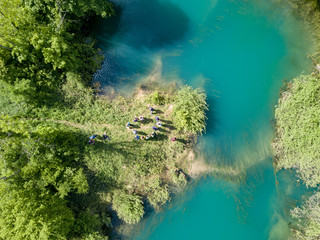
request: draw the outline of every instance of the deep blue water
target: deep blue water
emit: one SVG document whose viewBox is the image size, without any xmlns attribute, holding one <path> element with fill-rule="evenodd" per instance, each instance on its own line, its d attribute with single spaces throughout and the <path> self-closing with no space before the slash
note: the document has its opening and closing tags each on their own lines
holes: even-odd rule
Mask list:
<svg viewBox="0 0 320 240">
<path fill-rule="evenodd" d="M 301 22 L 291 16 L 287 9 L 279 7 L 270 1 L 254 0 L 204 0 L 200 1 L 182 0 L 132 0 L 114 2 L 119 8 L 117 17 L 108 22 L 97 22 L 97 32 L 98 42 L 106 57 L 102 68 L 95 77 L 108 89 L 112 87 L 123 94 L 130 94 L 135 85 L 141 82 L 151 80 L 165 83 L 176 81 L 202 88 L 207 92 L 210 109 L 208 113 L 207 132 L 199 141 L 200 156 L 204 156 L 208 163 L 242 170 L 246 176 L 240 181 L 233 181 L 212 176 L 204 177 L 193 183 L 186 192 L 175 197 L 161 213 L 153 213 L 122 236 L 123 238 L 142 239 L 287 239 L 288 229 L 287 211 L 291 203 L 301 195 L 301 185 L 296 182 L 293 174 L 279 172 L 276 177 L 272 165 L 272 154 L 270 143 L 273 136 L 272 120 L 274 105 L 276 104 L 283 81 L 310 70 L 306 54 L 313 51 L 309 33 L 305 31 Z"/>
</svg>

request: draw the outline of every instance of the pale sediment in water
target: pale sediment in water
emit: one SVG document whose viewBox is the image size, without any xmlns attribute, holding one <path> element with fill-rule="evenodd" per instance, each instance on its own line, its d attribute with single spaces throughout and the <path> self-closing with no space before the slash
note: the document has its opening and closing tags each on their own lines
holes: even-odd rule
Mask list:
<svg viewBox="0 0 320 240">
<path fill-rule="evenodd" d="M 197 158 L 196 159 L 195 153 L 192 149 L 187 156 L 187 171 L 189 175 L 193 178 L 199 177 L 200 176 L 204 174 L 207 174 L 211 172 L 213 168 L 205 162 L 204 158 L 199 157 Z"/>
</svg>

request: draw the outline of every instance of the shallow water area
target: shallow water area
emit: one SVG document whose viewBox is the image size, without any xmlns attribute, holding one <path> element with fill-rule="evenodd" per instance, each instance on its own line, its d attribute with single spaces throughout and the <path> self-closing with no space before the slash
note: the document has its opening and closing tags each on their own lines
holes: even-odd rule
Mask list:
<svg viewBox="0 0 320 240">
<path fill-rule="evenodd" d="M 102 69 L 96 74 L 96 79 L 102 82 L 104 86 L 113 87 L 127 96 L 138 83 L 149 80 L 161 82 L 179 81 L 206 90 L 210 107 L 208 114 L 207 133 L 200 139 L 197 147 L 208 163 L 218 166 L 241 170 L 244 174 L 238 177 L 220 178 L 213 176 L 204 177 L 198 180 L 183 194 L 174 198 L 162 212 L 149 214 L 141 223 L 122 233 L 121 238 L 134 239 L 287 239 L 288 233 L 286 210 L 289 202 L 301 196 L 303 187 L 295 181 L 294 175 L 284 173 L 276 177 L 273 170 L 270 144 L 273 134 L 271 121 L 274 106 L 277 101 L 283 80 L 292 78 L 304 71 L 310 71 L 311 64 L 306 57 L 312 50 L 310 34 L 304 30 L 302 23 L 290 16 L 287 10 L 276 5 L 270 1 L 254 0 L 204 0 L 200 2 L 188 0 L 134 0 L 122 1 L 114 1 L 120 8 L 120 15 L 115 20 L 117 28 L 112 30 L 106 25 L 100 24 L 97 28 L 99 45 L 105 52 L 106 59 Z"/>
</svg>

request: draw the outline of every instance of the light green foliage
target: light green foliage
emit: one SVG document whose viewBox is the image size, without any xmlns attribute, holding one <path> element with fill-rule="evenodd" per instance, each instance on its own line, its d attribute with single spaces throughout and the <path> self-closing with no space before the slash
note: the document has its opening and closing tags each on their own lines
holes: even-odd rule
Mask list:
<svg viewBox="0 0 320 240">
<path fill-rule="evenodd" d="M 48 186 L 54 187 L 60 196 L 64 197 L 71 191 L 76 189 L 80 193 L 86 192 L 88 188 L 86 177 L 83 173 L 82 169 L 78 169 L 74 164 L 80 157 L 80 148 L 77 144 L 75 133 L 66 130 L 57 125 L 48 125 L 50 124 L 25 121 L 8 117 L 2 117 L 0 120 L 0 134 L 6 137 L 5 141 L 1 141 L 1 153 L 3 158 L 0 164 L 2 167 L 2 176 L 9 176 L 17 171 L 21 171 L 19 180 L 45 191 Z"/>
<path fill-rule="evenodd" d="M 15 167 L 8 168 L 8 162 L 5 176 L 9 176 L 24 165 L 23 172 L 19 172 L 16 177 L 27 182 L 27 186 L 32 187 L 36 186 L 40 191 L 53 190 L 57 195 L 70 201 L 75 218 L 75 224 L 71 235 L 84 238 L 98 232 L 104 236 L 102 229 L 110 226 L 101 213 L 107 211 L 104 205 L 113 201 L 110 197 L 103 199 L 97 196 L 101 193 L 106 196 L 118 189 L 124 193 L 134 190 L 145 196 L 148 200 L 157 210 L 170 199 L 168 187 L 160 180 L 166 177 L 166 171 L 172 167 L 176 168 L 176 161 L 184 150 L 186 135 L 177 132 L 172 125 L 172 116 L 166 113 L 172 103 L 154 108 L 160 111 L 159 116 L 164 122 L 162 129 L 158 134 L 156 138 L 149 141 L 135 141 L 132 132 L 126 129 L 125 124 L 136 116 L 144 115 L 146 121 L 137 123 L 139 132 L 150 133 L 155 117 L 150 115 L 147 103 L 134 98 L 127 99 L 119 97 L 111 101 L 107 99 L 94 97 L 91 89 L 86 88 L 76 80 L 78 76 L 71 73 L 62 90 L 64 95 L 61 101 L 64 101 L 64 108 L 56 108 L 51 110 L 45 107 L 32 109 L 33 116 L 41 120 L 30 120 L 26 114 L 25 118 L 2 117 L 3 138 L 10 132 L 11 134 L 7 142 L 13 144 L 4 151 L 7 155 L 4 159 L 15 159 Z M 118 204 L 122 218 L 127 222 L 135 222 L 139 220 L 143 205 L 135 212 L 131 212 L 123 206 Z M 31 156 L 32 165 L 27 164 L 29 155 L 21 154 L 24 150 L 31 152 L 35 150 L 42 154 Z M 93 132 L 98 134 L 95 145 L 87 145 L 88 138 Z M 105 130 L 112 141 L 103 141 L 100 136 Z M 175 136 L 183 141 L 170 142 L 170 136 Z M 76 192 L 83 192 L 89 187 L 89 192 L 80 195 Z M 90 224 L 85 224 L 90 220 L 85 220 L 88 216 L 93 219 Z M 87 172 L 81 169 L 82 165 L 86 165 Z M 88 180 L 83 179 L 85 173 Z"/>
<path fill-rule="evenodd" d="M 164 185 L 159 177 L 158 176 L 151 179 L 150 179 L 148 184 L 146 187 L 147 192 L 148 200 L 152 206 L 156 209 L 157 209 L 170 200 L 170 196 L 167 185 Z"/>
<path fill-rule="evenodd" d="M 0 201 L 0 239 L 14 239 L 18 240 L 37 239 L 45 240 L 48 239 L 67 239 L 68 234 L 73 224 L 74 220 L 72 212 L 66 205 L 66 201 L 56 196 L 45 193 L 41 193 L 35 189 L 27 187 L 22 186 L 24 185 L 11 187 L 9 183 L 0 182 L 1 188 L 0 192 L 1 196 Z"/>
<path fill-rule="evenodd" d="M 292 229 L 293 234 L 292 239 L 296 239 L 303 240 L 301 239 L 311 240 L 320 238 L 320 193 L 318 192 L 308 198 L 304 202 L 301 207 L 297 207 L 290 211 L 294 221 Z"/>
<path fill-rule="evenodd" d="M 275 111 L 277 136 L 273 144 L 277 158 L 276 165 L 277 169 L 285 168 L 286 169 L 291 168 L 296 170 L 307 186 L 314 187 L 320 184 L 320 164 L 319 166 L 320 153 L 320 81 L 317 76 L 310 75 L 306 76 L 301 76 L 288 85 L 288 89 L 282 93 L 282 96 Z"/>
<path fill-rule="evenodd" d="M 193 134 L 202 133 L 205 129 L 206 114 L 205 113 L 208 109 L 206 101 L 206 94 L 199 89 L 193 89 L 189 86 L 186 86 L 179 90 L 175 100 L 174 115 L 174 119 L 176 127 L 180 130 L 193 133 Z"/>
<path fill-rule="evenodd" d="M 151 95 L 150 93 L 149 102 L 152 104 L 161 105 L 165 104 L 165 100 L 166 100 L 164 96 L 165 95 L 163 95 L 157 91 L 154 91 Z"/>
<path fill-rule="evenodd" d="M 0 144 L 1 166 L 1 207 L 0 235 L 5 239 L 65 239 L 73 224 L 74 219 L 72 211 L 67 206 L 67 201 L 63 199 L 71 192 L 85 193 L 88 189 L 86 177 L 81 168 L 75 164 L 80 157 L 80 146 L 77 145 L 76 134 L 67 130 L 66 128 L 55 124 L 51 125 L 45 122 L 29 121 L 4 116 L 0 118 L 0 135 L 2 140 Z"/>
<path fill-rule="evenodd" d="M 127 223 L 132 224 L 139 222 L 141 218 L 142 218 L 144 214 L 143 203 L 140 196 L 126 193 L 120 190 L 116 190 L 113 195 L 112 207 L 117 213 L 120 219 L 121 219 Z"/>
<path fill-rule="evenodd" d="M 110 239 L 106 236 L 101 235 L 99 232 L 95 232 L 90 234 L 86 236 L 85 236 L 84 240 L 106 240 Z"/>
</svg>

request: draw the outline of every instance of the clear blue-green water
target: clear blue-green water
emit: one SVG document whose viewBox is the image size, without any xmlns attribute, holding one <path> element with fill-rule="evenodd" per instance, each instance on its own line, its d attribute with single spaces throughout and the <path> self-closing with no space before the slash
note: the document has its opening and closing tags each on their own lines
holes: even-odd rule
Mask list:
<svg viewBox="0 0 320 240">
<path fill-rule="evenodd" d="M 150 80 L 166 83 L 173 81 L 180 81 L 191 86 L 203 88 L 207 92 L 210 109 L 208 113 L 207 133 L 198 142 L 199 156 L 215 166 L 225 166 L 245 172 L 241 179 L 206 176 L 192 182 L 187 190 L 174 198 L 160 213 L 149 213 L 141 223 L 124 230 L 120 238 L 137 239 L 288 239 L 288 210 L 294 202 L 300 198 L 303 188 L 296 180 L 293 173 L 278 173 L 276 177 L 272 165 L 272 154 L 270 143 L 273 136 L 272 122 L 274 105 L 276 104 L 283 81 L 310 70 L 310 65 L 306 57 L 308 52 L 313 52 L 309 33 L 305 31 L 302 23 L 290 15 L 287 9 L 269 1 L 257 0 L 204 0 L 200 1 L 182 0 L 132 0 L 122 1 L 114 1 L 119 8 L 118 16 L 110 22 L 98 22 L 96 31 L 99 43 L 106 56 L 104 65 L 96 75 L 96 79 L 102 82 L 107 90 L 111 87 L 127 96 L 138 83 Z"/>
</svg>

